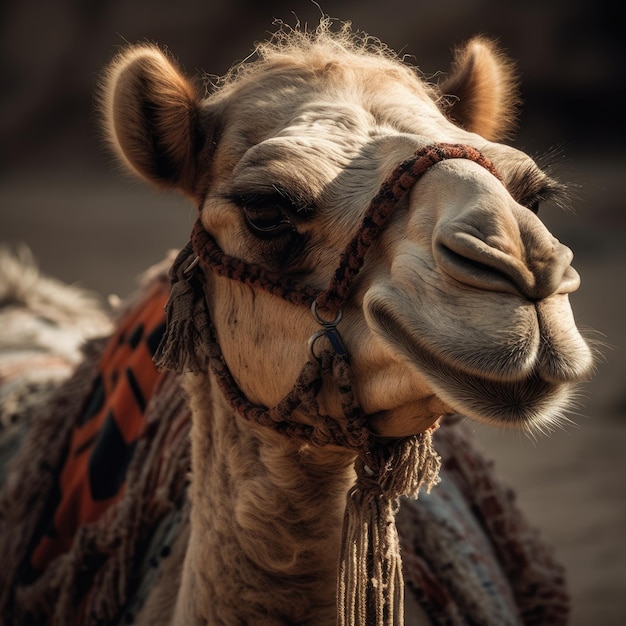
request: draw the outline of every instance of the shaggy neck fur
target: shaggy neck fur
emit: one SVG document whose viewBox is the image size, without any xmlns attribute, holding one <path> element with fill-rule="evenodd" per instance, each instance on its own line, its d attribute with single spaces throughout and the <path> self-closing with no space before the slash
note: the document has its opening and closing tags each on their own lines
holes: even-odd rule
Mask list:
<svg viewBox="0 0 626 626">
<path fill-rule="evenodd" d="M 174 620 L 175 624 L 331 624 L 336 622 L 336 590 L 337 566 L 346 493 L 354 480 L 353 454 L 340 450 L 316 450 L 244 421 L 227 405 L 214 381 L 204 375 L 189 375 L 186 385 L 193 411 L 192 449 L 191 533 Z"/>
</svg>

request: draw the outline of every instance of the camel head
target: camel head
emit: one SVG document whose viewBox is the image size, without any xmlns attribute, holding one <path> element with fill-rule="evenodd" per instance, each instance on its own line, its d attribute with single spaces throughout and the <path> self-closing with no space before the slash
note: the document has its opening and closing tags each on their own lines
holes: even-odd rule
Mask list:
<svg viewBox="0 0 626 626">
<path fill-rule="evenodd" d="M 132 171 L 160 187 L 177 188 L 198 204 L 202 224 L 227 254 L 322 290 L 328 285 L 347 242 L 355 235 L 370 203 L 396 165 L 423 147 L 443 142 L 474 147 L 492 163 L 495 171 L 466 158 L 447 159 L 430 167 L 398 201 L 389 220 L 369 248 L 337 327 L 351 356 L 356 395 L 376 432 L 387 437 L 420 433 L 446 412 L 458 412 L 479 420 L 540 430 L 558 421 L 574 385 L 589 376 L 593 358 L 575 323 L 567 296 L 580 286 L 570 250 L 549 233 L 536 212 L 541 202 L 558 197 L 562 188 L 525 153 L 499 142 L 510 130 L 517 102 L 511 65 L 487 39 L 474 39 L 459 51 L 448 78 L 438 86 L 428 84 L 386 49 L 367 38 L 359 40 L 345 29 L 337 35 L 322 27 L 316 33 L 282 33 L 257 49 L 257 59 L 237 67 L 207 95 L 155 46 L 143 45 L 124 49 L 110 67 L 103 93 L 107 129 L 115 150 Z M 308 307 L 298 306 L 272 294 L 207 271 L 205 275 L 210 312 L 225 361 L 241 389 L 254 402 L 271 407 L 287 394 L 309 356 L 307 341 L 320 328 Z M 340 413 L 339 395 L 332 385 L 325 384 L 318 401 L 330 415 Z"/>
</svg>

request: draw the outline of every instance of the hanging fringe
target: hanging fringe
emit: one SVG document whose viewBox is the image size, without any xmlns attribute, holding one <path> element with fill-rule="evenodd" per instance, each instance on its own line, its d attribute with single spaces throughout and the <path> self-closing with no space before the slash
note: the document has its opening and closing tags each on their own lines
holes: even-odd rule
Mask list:
<svg viewBox="0 0 626 626">
<path fill-rule="evenodd" d="M 432 431 L 400 441 L 389 449 L 376 448 L 371 459 L 358 458 L 356 463 L 357 481 L 348 494 L 344 523 L 338 581 L 338 626 L 391 626 L 404 624 L 404 585 L 399 542 L 395 521 L 401 495 L 416 498 L 421 486 L 425 485 L 428 490 L 438 482 L 440 460 L 432 446 Z"/>
<path fill-rule="evenodd" d="M 207 370 L 208 358 L 206 351 L 208 330 L 210 322 L 202 283 L 198 275 L 200 271 L 197 266 L 197 258 L 189 242 L 177 256 L 170 271 L 171 291 L 166 307 L 166 330 L 154 356 L 154 363 L 160 369 L 170 369 L 180 374 L 186 370 L 195 373 Z"/>
</svg>

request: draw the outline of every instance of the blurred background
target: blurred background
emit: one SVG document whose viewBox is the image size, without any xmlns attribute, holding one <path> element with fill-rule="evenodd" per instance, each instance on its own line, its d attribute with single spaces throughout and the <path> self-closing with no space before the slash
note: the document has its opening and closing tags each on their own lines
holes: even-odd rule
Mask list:
<svg viewBox="0 0 626 626">
<path fill-rule="evenodd" d="M 574 600 L 573 625 L 626 625 L 626 463 L 625 316 L 626 225 L 625 116 L 625 25 L 621 5 L 603 0 L 438 0 L 434 2 L 395 0 L 322 1 L 322 11 L 382 39 L 432 78 L 449 67 L 452 47 L 477 33 L 494 35 L 519 65 L 524 105 L 514 145 L 543 161 L 545 154 L 560 179 L 572 186 L 574 196 L 568 212 L 548 207 L 540 214 L 558 238 L 573 248 L 584 285 L 572 298 L 578 321 L 604 345 L 595 380 L 584 388 L 570 428 L 534 443 L 521 434 L 475 426 L 483 449 L 496 460 L 500 472 L 517 490 L 520 504 L 555 545 L 559 557 L 566 564 Z M 273 19 L 316 26 L 321 9 L 309 0 L 212 0 L 149 0 L 3 0 L 0 11 L 0 241 L 28 243 L 45 272 L 107 295 L 132 293 L 138 273 L 162 258 L 167 249 L 185 244 L 195 209 L 175 194 L 155 192 L 125 176 L 104 147 L 93 97 L 102 67 L 126 42 L 153 41 L 169 48 L 188 73 L 223 74 L 233 62 L 244 59 L 274 28 Z"/>
</svg>

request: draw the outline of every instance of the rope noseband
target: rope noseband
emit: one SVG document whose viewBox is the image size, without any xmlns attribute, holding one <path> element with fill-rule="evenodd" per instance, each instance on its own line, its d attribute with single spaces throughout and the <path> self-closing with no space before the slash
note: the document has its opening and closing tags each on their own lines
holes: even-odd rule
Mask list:
<svg viewBox="0 0 626 626">
<path fill-rule="evenodd" d="M 358 231 L 345 248 L 327 290 L 320 290 L 224 253 L 198 218 L 193 228 L 190 241 L 177 257 L 170 272 L 172 288 L 167 306 L 167 330 L 155 357 L 156 365 L 180 372 L 212 371 L 229 403 L 245 419 L 317 446 L 336 444 L 356 451 L 357 481 L 348 495 L 344 525 L 338 583 L 338 621 L 339 625 L 380 626 L 403 623 L 403 583 L 397 533 L 394 518 L 400 495 L 416 496 L 423 483 L 429 487 L 437 481 L 440 460 L 432 448 L 431 431 L 392 442 L 377 439 L 368 426 L 368 420 L 353 393 L 349 355 L 337 327 L 355 279 L 364 263 L 366 253 L 388 222 L 398 202 L 430 167 L 446 159 L 467 159 L 477 163 L 499 178 L 491 162 L 471 146 L 439 143 L 423 148 L 397 166 L 381 187 L 365 213 Z M 199 266 L 216 274 L 268 292 L 297 305 L 310 306 L 314 317 L 321 327 L 309 340 L 310 359 L 304 366 L 292 390 L 274 407 L 268 408 L 251 403 L 236 383 L 222 355 L 208 310 L 203 273 Z M 343 415 L 340 419 L 320 413 L 317 397 L 325 377 L 331 377 L 341 397 Z M 293 415 L 296 410 L 304 411 L 312 420 L 311 425 L 294 421 Z M 317 352 L 316 345 L 325 336 L 330 347 Z"/>
</svg>

